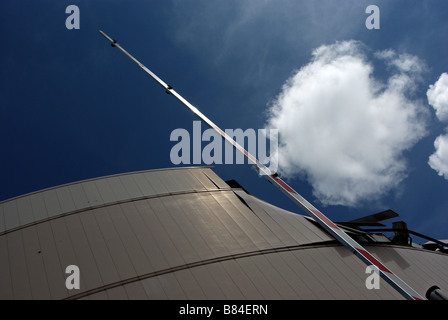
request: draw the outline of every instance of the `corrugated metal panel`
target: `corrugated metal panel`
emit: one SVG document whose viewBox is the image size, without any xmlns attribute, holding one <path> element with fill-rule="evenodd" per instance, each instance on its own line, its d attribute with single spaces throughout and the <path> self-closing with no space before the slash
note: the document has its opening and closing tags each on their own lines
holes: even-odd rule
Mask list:
<svg viewBox="0 0 448 320">
<path fill-rule="evenodd" d="M 285 211 L 280 214 L 276 216 L 282 221 L 283 226 L 290 228 L 288 231 L 289 232 L 297 237 L 299 235 L 306 239 L 300 241 L 305 241 L 311 243 L 313 242 L 328 241 L 333 239 L 322 232 L 322 230 L 315 226 L 304 218 L 303 216 Z"/>
<path fill-rule="evenodd" d="M 201 170 L 209 179 L 213 181 L 213 183 L 217 185 L 219 188 L 224 189 L 229 188 L 229 187 L 225 181 L 220 178 L 214 171 L 209 168 L 205 168 Z"/>
<path fill-rule="evenodd" d="M 152 235 L 155 242 L 151 242 L 151 247 L 154 245 L 158 248 L 151 248 L 155 252 L 159 250 L 163 253 L 164 259 L 170 268 L 171 267 L 181 265 L 185 263 L 177 247 L 173 243 L 165 229 L 164 229 L 150 204 L 149 200 L 144 200 L 140 201 L 136 201 L 135 205 L 141 216 L 144 222 L 148 234 Z M 156 257 L 160 255 L 154 256 Z"/>
<path fill-rule="evenodd" d="M 212 264 L 204 266 L 204 268 L 207 268 L 209 274 L 211 274 L 214 279 L 214 285 L 218 287 L 224 294 L 227 299 L 239 300 L 246 299 L 245 292 L 244 288 L 240 289 L 233 278 L 224 267 L 222 263 L 215 263 L 217 264 Z"/>
<path fill-rule="evenodd" d="M 174 273 L 175 278 L 180 285 L 185 295 L 188 299 L 197 300 L 203 300 L 207 298 L 195 278 L 191 273 L 189 269 L 185 269 Z"/>
<path fill-rule="evenodd" d="M 135 175 L 121 175 L 123 176 L 119 176 L 119 178 L 122 184 L 127 192 L 128 195 L 127 199 L 132 198 L 139 198 L 143 196 L 144 195 L 135 181 L 133 177 Z"/>
<path fill-rule="evenodd" d="M 153 278 L 148 278 L 141 281 L 141 283 L 144 289 L 146 294 L 150 300 L 163 299 L 165 300 L 168 299 L 168 295 L 166 294 L 158 277 L 151 277 Z"/>
<path fill-rule="evenodd" d="M 78 259 L 77 258 L 74 251 L 71 239 L 66 226 L 65 219 L 55 219 L 49 221 L 50 226 L 52 231 L 57 251 L 61 266 L 65 273 L 66 267 L 70 265 L 77 264 Z M 83 284 L 84 278 L 85 277 L 81 277 L 81 287 L 85 287 Z"/>
<path fill-rule="evenodd" d="M 253 300 L 261 300 L 265 298 L 258 290 L 252 281 L 250 275 L 246 274 L 239 264 L 234 260 L 227 260 L 221 263 L 220 263 L 226 272 L 231 278 L 238 288 L 243 295 L 244 299 Z"/>
<path fill-rule="evenodd" d="M 208 259 L 216 256 L 210 247 L 209 243 L 204 238 L 201 231 L 202 228 L 197 229 L 196 225 L 198 224 L 197 220 L 198 216 L 197 214 L 198 208 L 191 200 L 190 194 L 182 194 L 174 197 L 169 197 L 169 201 L 164 201 L 164 205 L 167 211 L 172 215 L 173 219 L 182 231 L 185 236 L 200 259 Z"/>
<path fill-rule="evenodd" d="M 251 285 L 253 285 L 261 295 L 263 299 L 267 299 L 272 300 L 277 299 L 281 299 L 280 293 L 276 290 L 276 286 L 271 284 L 269 280 L 262 273 L 261 269 L 266 268 L 265 261 L 258 259 L 257 263 L 255 263 L 251 256 L 242 258 L 236 259 L 236 262 L 239 266 L 241 271 L 244 275 L 244 279 L 250 280 Z"/>
<path fill-rule="evenodd" d="M 120 243 L 122 244 L 127 257 L 132 265 L 136 275 L 148 273 L 154 271 L 149 260 L 141 246 L 136 236 L 134 231 L 129 224 L 129 223 L 122 206 L 118 205 L 119 206 L 111 206 L 107 208 L 110 217 L 115 227 L 116 232 L 120 239 Z"/>
<path fill-rule="evenodd" d="M 0 203 L 0 232 L 2 232 L 6 230 L 5 226 L 4 209 L 4 205 L 1 205 Z"/>
<path fill-rule="evenodd" d="M 164 185 L 169 191 L 169 193 L 175 193 L 192 189 L 189 185 L 190 184 L 183 179 L 182 180 L 182 175 L 181 171 L 177 172 L 173 170 L 168 170 L 164 172 L 163 171 L 156 173 L 160 175 L 160 179 Z"/>
<path fill-rule="evenodd" d="M 127 300 L 128 298 L 126 291 L 122 286 L 118 286 L 111 289 L 109 289 L 105 291 L 108 296 L 109 299 L 112 300 Z"/>
<path fill-rule="evenodd" d="M 225 295 L 221 288 L 224 286 L 222 281 L 225 279 L 220 278 L 220 283 L 218 284 L 215 280 L 207 267 L 208 266 L 200 266 L 193 268 L 189 269 L 191 273 L 197 282 L 201 289 L 207 299 L 212 300 L 221 300 L 226 299 Z"/>
<path fill-rule="evenodd" d="M 185 175 L 185 178 L 189 181 L 190 187 L 191 185 L 192 190 L 206 190 L 206 189 L 202 183 L 197 178 L 194 172 L 199 170 L 197 169 L 191 168 L 193 169 L 187 169 L 183 170 Z"/>
<path fill-rule="evenodd" d="M 316 250 L 299 250 L 294 252 L 296 259 L 301 260 L 306 268 L 308 273 L 315 275 L 319 282 L 323 288 L 323 293 L 321 290 L 320 294 L 324 295 L 325 299 L 329 298 L 334 299 L 347 299 L 348 297 L 345 293 L 341 292 L 340 288 L 335 285 L 334 281 L 330 275 L 324 271 L 321 265 L 316 262 L 310 255 L 314 254 Z"/>
<path fill-rule="evenodd" d="M 417 251 L 410 251 L 409 254 L 408 260 L 411 261 L 421 269 L 426 278 L 430 279 L 434 284 L 439 284 L 444 287 L 448 289 L 448 277 L 445 276 L 446 268 L 447 270 L 448 259 L 445 255 L 441 254 L 434 255 L 418 251 L 420 254 L 416 254 Z M 401 254 L 401 252 L 399 251 L 396 253 Z"/>
<path fill-rule="evenodd" d="M 4 213 L 5 225 L 5 229 L 7 230 L 18 227 L 20 225 L 19 216 L 17 209 L 17 200 L 11 200 L 13 201 L 6 202 L 3 207 Z"/>
<path fill-rule="evenodd" d="M 149 211 L 143 209 L 144 207 L 149 208 L 144 201 L 138 201 L 132 203 L 126 203 L 122 204 L 123 211 L 125 212 L 128 219 L 129 223 L 132 228 L 134 233 L 142 247 L 149 262 L 152 267 L 152 270 L 160 270 L 165 269 L 169 267 L 169 265 L 163 254 L 162 250 L 157 244 L 156 240 L 150 229 L 146 225 L 145 220 L 141 215 L 152 214 L 152 211 L 148 212 Z M 138 202 L 140 205 L 140 210 L 145 211 L 140 213 L 135 204 Z"/>
<path fill-rule="evenodd" d="M 323 256 L 331 262 L 333 269 L 341 272 L 346 277 L 336 277 L 339 282 L 339 286 L 345 288 L 356 283 L 358 286 L 357 288 L 358 294 L 353 294 L 355 299 L 359 297 L 370 299 L 404 299 L 401 295 L 384 281 L 381 282 L 381 292 L 378 290 L 365 290 L 365 283 L 368 276 L 365 272 L 367 266 L 362 263 L 343 247 L 341 246 L 336 246 L 331 248 L 322 248 Z M 336 257 L 331 259 L 332 255 L 327 255 L 326 251 L 336 251 Z M 360 284 L 364 284 L 364 286 L 359 286 Z M 355 291 L 354 289 L 349 292 Z M 344 257 L 342 259 L 338 257 Z M 343 281 L 347 280 L 347 282 Z"/>
<path fill-rule="evenodd" d="M 309 222 L 306 218 L 301 215 L 292 213 L 273 206 L 263 201 L 248 195 L 242 191 L 234 190 L 238 195 L 244 199 L 261 220 L 269 226 L 275 233 L 283 236 L 282 240 L 285 244 L 289 245 L 310 243 L 317 242 L 334 240 L 318 227 Z"/>
<path fill-rule="evenodd" d="M 57 188 L 56 191 L 61 207 L 61 213 L 73 212 L 72 211 L 76 210 L 76 206 L 75 205 L 68 186 L 62 186 L 64 187 Z"/>
<path fill-rule="evenodd" d="M 131 176 L 134 180 L 139 189 L 143 194 L 145 196 L 151 196 L 156 194 L 156 192 L 151 186 L 146 179 L 143 174 L 135 174 Z"/>
<path fill-rule="evenodd" d="M 7 241 L 7 239 L 5 235 L 0 236 L 0 255 L 1 253 L 0 262 L 0 300 L 9 300 L 14 298 L 13 293 L 12 280 L 10 268 L 10 264 L 9 251 Z"/>
<path fill-rule="evenodd" d="M 330 263 L 322 254 L 322 250 L 301 250 L 297 252 L 300 254 L 301 259 L 303 259 L 309 268 L 313 270 L 312 272 L 319 275 L 319 279 L 324 286 L 327 291 L 332 293 L 335 299 L 353 299 L 356 297 L 351 297 L 350 292 L 346 292 L 342 287 L 338 285 L 337 279 L 343 275 L 336 268 L 332 267 Z M 364 272 L 365 268 L 359 267 L 359 273 L 361 274 Z M 327 253 L 330 254 L 330 258 L 334 258 L 334 253 L 332 251 Z M 343 273 L 346 273 L 347 270 L 343 269 Z"/>
<path fill-rule="evenodd" d="M 98 189 L 94 181 L 87 181 L 82 183 L 81 184 L 81 185 L 86 195 L 88 202 L 89 206 L 96 206 L 104 204 L 104 202 Z"/>
<path fill-rule="evenodd" d="M 281 259 L 281 263 L 289 267 L 293 274 L 291 274 L 289 279 L 290 283 L 294 284 L 297 291 L 301 292 L 300 293 L 299 297 L 303 297 L 305 299 L 319 299 L 323 296 L 319 292 L 325 292 L 323 287 L 318 280 L 313 274 L 309 272 L 301 262 L 297 260 L 295 256 L 290 252 L 284 251 L 286 252 L 280 252 L 277 254 Z M 327 298 L 332 298 L 327 295 L 326 293 Z"/>
<path fill-rule="evenodd" d="M 155 198 L 150 200 L 150 204 L 153 209 L 155 214 L 159 220 L 165 231 L 178 250 L 182 255 L 183 260 L 187 263 L 198 261 L 200 258 L 197 252 L 190 242 L 187 235 L 183 231 L 179 226 L 176 221 L 176 214 L 182 214 L 179 212 L 175 212 L 176 208 L 173 208 L 173 202 L 170 197 L 163 197 L 159 198 Z"/>
<path fill-rule="evenodd" d="M 86 297 L 84 297 L 88 300 L 108 300 L 109 298 L 109 297 L 105 291 L 101 291 L 94 294 L 90 295 Z"/>
<path fill-rule="evenodd" d="M 33 267 L 27 265 L 21 232 L 19 231 L 17 232 L 12 232 L 5 235 L 7 244 L 9 267 L 11 277 L 12 287 L 14 299 L 32 299 L 30 282 L 29 278 L 28 267 Z"/>
<path fill-rule="evenodd" d="M 263 222 L 281 241 L 284 245 L 289 246 L 297 245 L 299 243 L 305 243 L 304 238 L 299 242 L 297 238 L 301 235 L 295 235 L 297 236 L 292 235 L 285 231 L 283 224 L 279 223 L 275 218 L 275 214 L 271 215 L 269 212 L 270 210 L 264 206 L 260 205 L 260 203 L 255 201 L 251 199 L 245 198 L 245 200 L 254 212 Z"/>
<path fill-rule="evenodd" d="M 239 217 L 236 217 L 236 213 L 231 211 L 227 211 L 229 208 L 225 202 L 226 198 L 222 195 L 213 193 L 208 195 L 209 200 L 206 200 L 205 202 L 211 211 L 213 213 L 218 217 L 221 222 L 232 236 L 234 240 L 234 244 L 231 249 L 240 247 L 247 251 L 255 251 L 259 249 L 254 242 L 246 232 L 245 229 L 246 226 L 241 224 L 239 221 Z M 237 251 L 241 252 L 241 248 Z"/>
<path fill-rule="evenodd" d="M 132 300 L 147 300 L 148 298 L 141 282 L 139 281 L 135 281 L 137 282 L 132 282 L 123 286 L 129 299 Z"/>
<path fill-rule="evenodd" d="M 89 207 L 89 202 L 81 183 L 76 183 L 78 184 L 73 184 L 68 187 L 77 210 L 84 209 Z"/>
<path fill-rule="evenodd" d="M 232 191 L 224 192 L 212 194 L 221 204 L 226 210 L 230 216 L 234 219 L 236 223 L 242 226 L 244 230 L 254 243 L 259 250 L 281 245 L 281 242 L 278 238 L 259 218 L 256 214 L 243 203 L 240 200 Z"/>
<path fill-rule="evenodd" d="M 30 198 L 28 197 L 21 197 L 17 199 L 17 205 L 20 224 L 20 225 L 24 225 L 30 223 L 34 221 L 33 210 L 31 204 Z"/>
<path fill-rule="evenodd" d="M 101 271 L 100 275 L 102 279 L 103 283 L 107 284 L 117 282 L 121 280 L 112 258 L 106 241 L 103 236 L 94 214 L 83 214 L 79 216 L 87 237 L 96 265 L 101 266 Z"/>
<path fill-rule="evenodd" d="M 350 256 L 348 263 L 338 257 L 339 254 L 348 256 L 352 254 L 342 247 L 335 246 L 330 248 L 323 247 L 313 251 L 309 250 L 304 253 L 318 265 L 319 265 L 323 273 L 331 277 L 332 281 L 328 283 L 339 289 L 342 293 L 338 293 L 338 297 L 345 299 L 364 299 L 368 298 L 367 291 L 365 287 L 361 291 L 359 285 L 354 287 L 353 283 L 364 284 L 367 277 L 365 273 L 366 266 L 362 263 L 357 263 L 351 261 L 352 257 Z"/>
<path fill-rule="evenodd" d="M 397 249 L 393 247 L 386 251 L 380 249 L 374 250 L 372 254 L 374 254 L 382 260 L 387 261 L 387 264 L 390 269 L 395 272 L 394 270 L 407 270 L 403 277 L 403 280 L 416 290 L 422 286 L 421 284 L 426 282 L 424 279 L 428 277 L 422 272 L 421 268 L 411 267 L 410 261 L 414 261 L 416 255 L 411 251 L 406 259 L 400 254 L 399 254 Z M 413 263 L 415 267 L 418 264 Z M 444 266 L 447 267 L 448 263 Z M 447 283 L 445 281 L 441 283 Z"/>
<path fill-rule="evenodd" d="M 137 274 L 131 261 L 128 252 L 123 243 L 111 217 L 116 214 L 116 213 L 119 208 L 115 207 L 107 207 L 103 208 L 98 208 L 92 212 L 95 216 L 99 227 L 106 243 L 117 271 L 119 275 L 120 279 L 125 279 L 137 276 Z"/>
<path fill-rule="evenodd" d="M 281 256 L 286 255 L 291 256 L 291 253 L 287 252 L 281 252 L 265 255 L 265 257 L 275 270 L 270 270 L 271 274 L 273 274 L 273 277 L 282 276 L 283 281 L 287 282 L 294 292 L 288 292 L 293 296 L 284 298 L 287 299 L 304 299 L 313 300 L 317 299 L 317 296 L 313 294 L 312 290 L 303 290 L 307 287 L 304 281 L 298 276 L 294 270 L 296 266 L 290 266 L 285 259 Z"/>
<path fill-rule="evenodd" d="M 203 185 L 204 189 L 210 190 L 217 189 L 216 185 L 201 171 L 203 170 L 190 170 L 190 173 Z"/>
<path fill-rule="evenodd" d="M 334 247 L 322 247 L 297 250 L 292 253 L 295 259 L 291 262 L 296 266 L 297 276 L 301 277 L 307 286 L 306 290 L 316 295 L 318 299 L 364 299 L 368 298 L 375 299 L 380 299 L 385 296 L 377 295 L 376 290 L 368 290 L 365 286 L 365 281 L 367 277 L 365 273 L 366 266 L 361 262 L 352 254 L 347 254 L 346 249 L 339 246 Z M 338 267 L 332 263 L 335 259 L 342 261 L 342 265 Z M 383 283 L 381 290 L 387 292 L 388 283 Z M 288 259 L 289 253 L 281 253 L 282 257 Z M 398 292 L 396 298 L 400 298 Z M 355 269 L 348 268 L 349 265 Z"/>
<path fill-rule="evenodd" d="M 146 172 L 142 175 L 146 178 L 146 180 L 149 184 L 154 191 L 155 189 L 155 194 L 166 194 L 171 192 L 171 191 L 166 185 L 164 181 L 163 172 L 157 171 L 153 171 L 155 172 Z"/>
<path fill-rule="evenodd" d="M 34 221 L 40 221 L 40 220 L 48 218 L 48 213 L 47 211 L 43 193 L 35 193 L 30 196 L 31 205 L 32 205 Z"/>
<path fill-rule="evenodd" d="M 181 170 L 168 170 L 164 172 L 163 173 L 163 181 L 166 185 L 170 192 L 178 192 L 185 191 L 194 190 L 194 185 L 196 185 L 190 181 L 192 181 L 186 173 L 185 171 Z"/>
<path fill-rule="evenodd" d="M 69 215 L 62 218 L 65 222 L 67 231 L 70 238 L 69 242 L 73 246 L 73 250 L 76 258 L 72 262 L 66 265 L 74 264 L 78 266 L 80 270 L 81 288 L 80 290 L 90 290 L 104 285 L 100 275 L 101 271 L 96 264 L 90 246 L 88 242 L 82 225 L 80 220 L 79 215 Z M 69 294 L 76 294 L 78 293 L 72 290 Z"/>
<path fill-rule="evenodd" d="M 63 270 L 59 257 L 50 223 L 42 223 L 35 226 L 37 231 L 42 259 L 44 263 L 46 275 L 52 299 L 64 299 L 68 294 L 65 284 L 65 267 Z"/>
<path fill-rule="evenodd" d="M 305 249 L 293 252 L 289 251 L 233 259 L 173 272 L 146 279 L 142 281 L 143 286 L 152 285 L 151 289 L 147 289 L 155 299 L 182 299 L 186 297 L 190 299 L 201 299 L 213 297 L 237 300 L 242 299 L 260 300 L 265 299 L 361 299 L 399 299 L 403 298 L 386 283 L 381 283 L 381 290 L 368 290 L 365 286 L 365 279 L 356 274 L 351 282 L 339 277 L 338 273 L 332 268 L 319 268 L 309 254 L 313 250 Z M 319 248 L 312 254 L 322 257 L 328 255 L 334 258 L 335 248 Z M 364 276 L 364 269 L 361 262 L 359 274 Z M 300 266 L 306 266 L 311 269 L 306 272 Z M 345 263 L 352 263 L 352 256 Z M 207 275 L 201 278 L 202 273 Z M 287 273 L 279 272 L 281 270 Z"/>
<path fill-rule="evenodd" d="M 164 291 L 167 295 L 167 298 L 171 300 L 183 300 L 188 299 L 188 297 L 183 290 L 181 285 L 179 284 L 178 280 L 174 274 L 175 273 L 168 273 L 163 276 L 164 277 L 159 277 L 159 280 L 162 287 Z"/>
<path fill-rule="evenodd" d="M 306 292 L 308 290 L 314 294 L 319 299 L 337 299 L 332 293 L 326 285 L 324 280 L 322 280 L 316 272 L 319 269 L 316 269 L 314 264 L 309 263 L 305 256 L 304 258 L 301 251 L 295 251 L 291 253 L 293 254 L 281 253 L 280 254 L 288 264 L 290 266 L 296 271 L 296 275 L 303 280 L 306 285 L 307 286 L 301 289 Z"/>
<path fill-rule="evenodd" d="M 107 179 L 102 179 L 98 180 L 95 180 L 94 183 L 96 187 L 100 194 L 101 198 L 105 204 L 108 203 L 112 203 L 117 202 L 117 199 L 110 185 L 109 184 Z"/>
<path fill-rule="evenodd" d="M 365 281 L 367 277 L 365 273 L 366 267 L 363 263 L 352 254 L 348 254 L 342 247 L 322 247 L 310 249 L 293 251 L 295 258 L 303 264 L 307 271 L 303 273 L 306 276 L 313 275 L 314 280 L 307 278 L 307 284 L 320 298 L 329 299 L 361 299 L 365 298 L 376 299 L 385 299 L 389 298 L 402 299 L 401 295 L 395 291 L 384 281 L 381 282 L 381 292 L 374 290 L 368 290 L 365 286 Z M 339 269 L 327 262 L 337 259 L 342 259 L 343 264 Z M 315 280 L 316 278 L 324 290 L 315 290 L 318 285 Z M 389 296 L 389 292 L 395 293 L 395 296 Z M 345 274 L 346 278 L 341 277 L 341 273 Z"/>
<path fill-rule="evenodd" d="M 47 280 L 47 273 L 45 269 L 39 239 L 36 230 L 35 226 L 34 226 L 21 230 L 23 241 L 27 266 L 29 266 L 28 270 L 30 282 L 31 292 L 34 299 L 51 299 L 50 291 L 49 286 Z"/>
<path fill-rule="evenodd" d="M 83 181 L 45 190 L 9 200 L 0 203 L 1 211 L 0 232 L 23 225 L 58 215 L 101 205 L 111 204 L 120 201 L 128 201 L 136 198 L 188 191 L 216 189 L 217 187 L 210 179 L 225 187 L 225 183 L 212 173 L 208 173 L 214 179 L 208 177 L 202 170 L 212 171 L 207 168 L 186 168 L 184 169 L 176 169 L 154 170 L 128 174 L 118 175 Z M 17 203 L 20 203 L 21 211 L 17 210 Z M 31 201 L 32 213 L 28 208 Z"/>
<path fill-rule="evenodd" d="M 214 256 L 227 255 L 232 253 L 241 251 L 241 246 L 236 241 L 226 226 L 222 221 L 222 216 L 228 214 L 223 211 L 211 210 L 214 209 L 207 204 L 215 201 L 207 193 L 194 193 L 189 195 L 178 196 L 176 197 L 189 198 L 190 200 L 187 205 L 191 205 L 191 210 L 188 218 L 193 221 L 198 231 L 212 252 Z"/>
<path fill-rule="evenodd" d="M 424 250 L 398 247 L 382 246 L 366 246 L 366 249 L 376 255 L 380 260 L 385 262 L 388 268 L 389 268 L 407 283 L 416 290 L 424 294 L 429 287 L 436 285 L 446 292 L 448 292 L 448 277 L 447 273 L 448 259 L 448 254 L 436 253 Z"/>
<path fill-rule="evenodd" d="M 105 179 L 114 193 L 115 197 L 118 201 L 122 201 L 131 198 L 130 195 L 124 186 L 119 176 L 114 176 Z"/>
<path fill-rule="evenodd" d="M 297 293 L 294 289 L 290 284 L 287 278 L 285 281 L 282 273 L 276 267 L 280 267 L 280 265 L 272 265 L 271 261 L 275 261 L 268 258 L 272 256 L 277 254 L 273 253 L 273 254 L 260 255 L 255 257 L 250 258 L 260 271 L 263 276 L 276 291 L 281 299 L 297 299 Z"/>
<path fill-rule="evenodd" d="M 52 217 L 61 214 L 61 209 L 58 198 L 57 193 L 55 189 L 51 189 L 42 193 L 45 205 L 45 209 L 47 213 L 48 217 Z M 36 211 L 40 210 L 44 210 L 42 209 L 37 209 Z"/>
<path fill-rule="evenodd" d="M 227 214 L 233 221 L 245 234 L 249 238 L 251 243 L 258 249 L 264 249 L 270 246 L 269 245 L 262 235 L 258 231 L 253 225 L 251 217 L 256 218 L 252 211 L 245 206 L 238 198 L 234 196 L 233 192 L 229 191 L 222 192 L 209 194 L 223 207 Z"/>
</svg>

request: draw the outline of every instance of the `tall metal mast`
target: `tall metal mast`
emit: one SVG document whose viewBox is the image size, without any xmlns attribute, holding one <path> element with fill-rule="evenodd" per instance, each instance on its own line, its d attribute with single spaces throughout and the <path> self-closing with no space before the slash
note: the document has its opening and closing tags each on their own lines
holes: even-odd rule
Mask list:
<svg viewBox="0 0 448 320">
<path fill-rule="evenodd" d="M 166 92 L 172 95 L 188 108 L 192 112 L 213 129 L 247 158 L 250 163 L 254 165 L 259 173 L 265 176 L 268 180 L 285 194 L 318 223 L 323 228 L 365 263 L 370 266 L 373 265 L 377 267 L 381 277 L 390 284 L 407 299 L 412 300 L 423 300 L 424 298 L 390 270 L 381 262 L 371 254 L 316 208 L 285 182 L 279 176 L 264 165 L 256 158 L 252 155 L 196 108 L 185 99 L 171 87 L 131 55 L 114 40 L 100 30 L 99 32 L 111 43 L 112 47 L 116 47 L 133 61 L 159 84 L 164 88 Z"/>
</svg>

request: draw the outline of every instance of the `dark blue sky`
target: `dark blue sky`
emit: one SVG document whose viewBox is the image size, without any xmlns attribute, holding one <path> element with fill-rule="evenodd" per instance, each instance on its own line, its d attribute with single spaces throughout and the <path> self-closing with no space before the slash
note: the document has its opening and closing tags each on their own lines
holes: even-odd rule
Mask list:
<svg viewBox="0 0 448 320">
<path fill-rule="evenodd" d="M 288 0 L 264 1 L 260 0 L 106 1 L 35 1 L 21 2 L 6 0 L 0 3 L 2 49 L 0 53 L 0 201 L 29 192 L 79 180 L 123 172 L 171 167 L 170 152 L 175 143 L 170 141 L 170 133 L 177 128 L 192 130 L 193 115 L 174 99 L 169 96 L 134 64 L 117 50 L 112 48 L 97 30 L 102 29 L 222 128 L 263 128 L 267 118 L 267 107 L 280 92 L 283 85 L 293 72 L 310 62 L 312 51 L 320 46 L 351 39 L 361 41 L 369 52 L 389 49 L 419 57 L 426 65 L 413 97 L 427 105 L 426 91 L 448 67 L 446 36 L 448 32 L 448 2 L 444 0 L 419 1 L 412 4 L 408 1 L 322 1 Z M 355 207 L 324 206 L 313 196 L 312 188 L 305 178 L 286 179 L 295 189 L 335 221 L 344 221 L 391 208 L 399 213 L 410 229 L 441 239 L 448 239 L 448 182 L 427 165 L 428 158 L 434 151 L 434 141 L 445 129 L 429 106 L 428 134 L 404 154 L 407 164 L 407 176 L 397 188 L 374 201 L 366 202 Z M 300 212 L 287 198 L 257 175 L 248 165 L 217 165 L 214 170 L 224 179 L 236 179 L 251 193 L 283 208 Z M 381 30 L 367 30 L 365 8 L 374 3 L 380 8 Z M 65 27 L 66 7 L 73 4 L 80 8 L 80 30 L 69 30 Z M 383 80 L 387 71 L 378 64 L 374 76 Z"/>
</svg>

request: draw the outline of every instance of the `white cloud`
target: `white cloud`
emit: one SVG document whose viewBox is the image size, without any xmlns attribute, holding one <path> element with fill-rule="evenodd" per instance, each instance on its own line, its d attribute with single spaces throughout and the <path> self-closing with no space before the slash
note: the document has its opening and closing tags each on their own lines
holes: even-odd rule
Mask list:
<svg viewBox="0 0 448 320">
<path fill-rule="evenodd" d="M 436 116 L 438 117 L 440 121 L 444 121 L 444 122 L 448 121 L 448 73 L 442 73 L 438 81 L 433 84 L 429 86 L 427 93 L 428 103 L 433 106 L 436 112 Z"/>
<path fill-rule="evenodd" d="M 424 67 L 424 63 L 417 57 L 406 53 L 398 54 L 392 49 L 389 49 L 381 51 L 375 53 L 375 57 L 379 58 L 384 60 L 387 65 L 391 67 L 395 67 L 398 71 L 402 72 L 413 73 L 415 76 L 422 72 Z"/>
<path fill-rule="evenodd" d="M 423 67 L 418 58 L 408 55 L 398 55 L 391 50 L 376 55 L 390 65 L 394 65 L 393 72 L 385 84 L 373 78 L 373 66 L 367 59 L 361 43 L 353 41 L 346 41 L 317 48 L 313 53 L 313 60 L 296 72 L 284 85 L 281 92 L 271 106 L 267 127 L 279 129 L 280 136 L 279 155 L 279 163 L 280 173 L 286 177 L 305 176 L 313 188 L 313 193 L 323 204 L 356 206 L 360 201 L 375 199 L 397 187 L 406 176 L 406 162 L 402 153 L 409 149 L 425 135 L 425 122 L 421 115 L 426 114 L 426 108 L 421 102 L 406 97 L 415 89 L 417 75 Z"/>
<path fill-rule="evenodd" d="M 429 86 L 427 93 L 428 103 L 435 109 L 437 118 L 443 122 L 448 122 L 448 73 L 442 73 L 438 80 L 433 84 Z M 437 136 L 434 143 L 435 151 L 429 158 L 428 164 L 429 164 L 431 168 L 438 172 L 438 174 L 448 180 L 448 134 Z"/>
<path fill-rule="evenodd" d="M 429 164 L 431 168 L 438 172 L 438 174 L 448 180 L 448 134 L 444 134 L 446 135 L 441 135 L 436 138 L 434 144 L 436 151 L 429 158 L 428 164 Z"/>
</svg>

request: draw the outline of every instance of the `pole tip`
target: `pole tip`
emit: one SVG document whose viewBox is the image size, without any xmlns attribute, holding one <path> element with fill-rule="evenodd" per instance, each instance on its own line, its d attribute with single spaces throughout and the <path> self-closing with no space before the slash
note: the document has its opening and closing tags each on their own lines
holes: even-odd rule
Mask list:
<svg viewBox="0 0 448 320">
<path fill-rule="evenodd" d="M 113 42 L 115 41 L 113 40 L 108 36 L 101 30 L 98 30 L 101 35 L 105 37 L 108 41 Z"/>
</svg>

